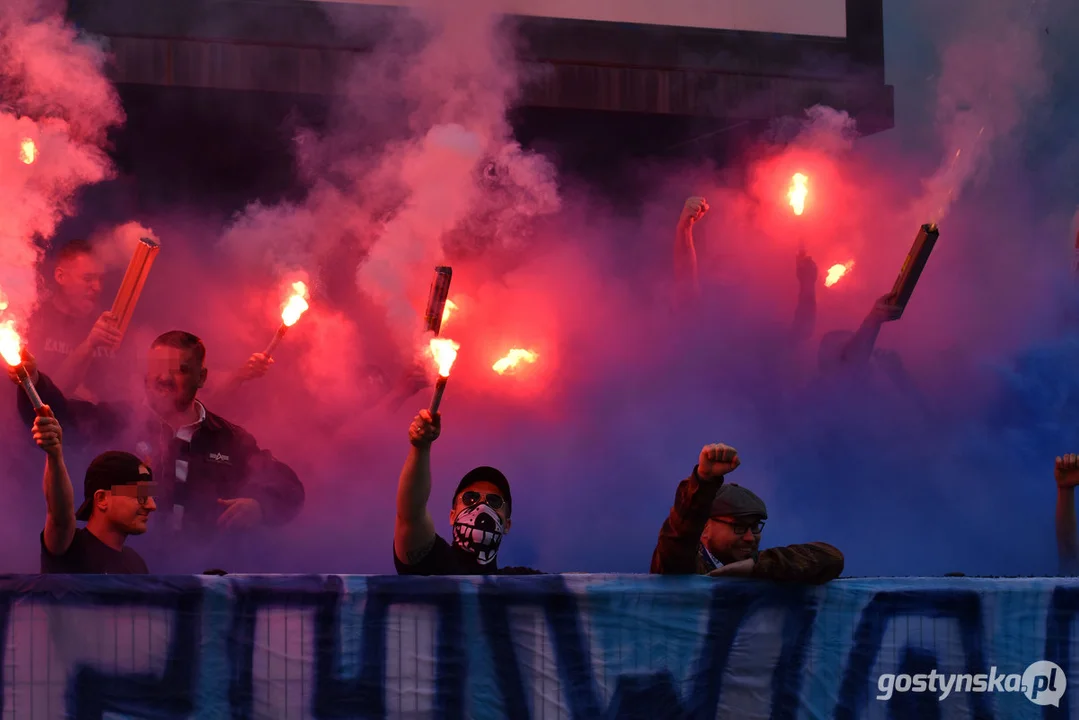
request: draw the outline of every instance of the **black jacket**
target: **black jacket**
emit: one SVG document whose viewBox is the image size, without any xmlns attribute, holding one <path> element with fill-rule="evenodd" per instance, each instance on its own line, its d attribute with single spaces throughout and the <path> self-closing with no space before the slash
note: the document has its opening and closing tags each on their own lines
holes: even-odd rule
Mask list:
<svg viewBox="0 0 1079 720">
<path fill-rule="evenodd" d="M 224 507 L 217 503 L 218 499 L 251 498 L 259 501 L 266 525 L 282 525 L 294 519 L 302 509 L 305 499 L 304 487 L 293 470 L 260 448 L 252 435 L 240 427 L 207 410 L 205 420 L 195 432 L 187 451 L 188 469 L 186 483 L 174 484 L 176 455 L 173 430 L 153 415 L 140 423 L 138 408 L 120 404 L 96 404 L 67 398 L 46 375 L 42 374 L 36 386 L 41 399 L 51 408 L 64 430 L 64 445 L 76 449 L 88 449 L 95 453 L 111 449 L 125 449 L 140 455 L 139 445 L 145 443 L 151 452 L 155 483 L 159 484 L 159 493 L 155 498 L 159 510 L 166 516 L 177 503 L 184 507 L 181 532 L 196 532 L 204 538 L 212 532 Z M 17 392 L 20 415 L 31 425 L 36 414 L 25 393 Z"/>
</svg>

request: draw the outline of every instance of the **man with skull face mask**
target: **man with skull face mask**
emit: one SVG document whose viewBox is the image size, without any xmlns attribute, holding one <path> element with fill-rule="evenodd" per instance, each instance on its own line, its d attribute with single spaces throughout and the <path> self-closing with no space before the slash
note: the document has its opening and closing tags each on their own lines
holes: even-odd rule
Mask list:
<svg viewBox="0 0 1079 720">
<path fill-rule="evenodd" d="M 440 415 L 422 409 L 409 428 L 411 448 L 399 478 L 394 539 L 394 560 L 397 573 L 408 575 L 540 574 L 530 568 L 498 568 L 497 556 L 503 536 L 511 527 L 512 499 L 508 479 L 494 467 L 477 467 L 463 477 L 454 493 L 450 517 L 453 534 L 452 545 L 436 533 L 427 505 L 431 488 L 430 452 L 432 443 L 440 434 Z"/>
<path fill-rule="evenodd" d="M 760 550 L 759 545 L 767 510 L 763 500 L 746 488 L 723 481 L 725 476 L 740 466 L 740 460 L 735 449 L 723 444 L 712 444 L 702 448 L 698 464 L 688 478 L 680 483 L 673 506 L 661 529 L 651 564 L 652 574 L 707 574 L 711 576 L 750 577 L 769 580 L 813 584 L 822 584 L 839 577 L 844 567 L 843 553 L 829 543 L 817 542 Z"/>
</svg>

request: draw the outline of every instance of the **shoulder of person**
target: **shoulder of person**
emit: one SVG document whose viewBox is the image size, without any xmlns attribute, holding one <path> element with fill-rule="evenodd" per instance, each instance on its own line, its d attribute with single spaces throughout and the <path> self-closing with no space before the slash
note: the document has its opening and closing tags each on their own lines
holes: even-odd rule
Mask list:
<svg viewBox="0 0 1079 720">
<path fill-rule="evenodd" d="M 230 421 L 219 415 L 210 411 L 207 407 L 204 428 L 208 430 L 212 433 L 230 437 L 238 441 L 255 442 L 254 436 L 239 425 Z"/>
<path fill-rule="evenodd" d="M 499 575 L 546 575 L 547 573 L 527 567 L 515 567 L 509 567 L 501 568 L 498 572 Z"/>
</svg>

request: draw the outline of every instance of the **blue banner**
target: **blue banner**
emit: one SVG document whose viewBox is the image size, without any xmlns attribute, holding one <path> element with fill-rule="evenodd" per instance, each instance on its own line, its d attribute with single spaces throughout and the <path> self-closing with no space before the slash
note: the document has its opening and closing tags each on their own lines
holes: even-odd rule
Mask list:
<svg viewBox="0 0 1079 720">
<path fill-rule="evenodd" d="M 697 719 L 934 718 L 1069 718 L 1079 707 L 1069 683 L 1076 644 L 1073 620 L 1079 613 L 1079 582 L 1068 579 L 905 579 L 843 580 L 811 588 L 748 581 L 640 576 L 555 575 L 493 578 L 413 578 L 358 576 L 139 577 L 95 576 L 9 577 L 0 580 L 0 627 L 5 651 L 0 691 L 4 718 L 156 719 L 199 718 L 428 718 L 449 720 L 511 718 Z"/>
</svg>

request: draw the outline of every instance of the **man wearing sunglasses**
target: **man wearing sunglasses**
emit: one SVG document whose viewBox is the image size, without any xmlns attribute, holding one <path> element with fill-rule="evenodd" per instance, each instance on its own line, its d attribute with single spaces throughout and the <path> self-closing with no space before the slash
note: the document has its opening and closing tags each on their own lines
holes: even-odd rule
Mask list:
<svg viewBox="0 0 1079 720">
<path fill-rule="evenodd" d="M 822 584 L 838 577 L 843 570 L 844 558 L 838 548 L 819 542 L 759 550 L 761 536 L 767 517 L 767 509 L 763 500 L 746 488 L 724 481 L 725 476 L 741 465 L 737 450 L 726 445 L 714 444 L 702 448 L 698 464 L 688 478 L 680 483 L 668 518 L 664 521 L 652 559 L 651 572 L 657 574 L 707 574 L 713 576 L 752 577 L 777 581 Z"/>
<path fill-rule="evenodd" d="M 452 545 L 436 533 L 427 505 L 431 489 L 430 447 L 440 433 L 440 414 L 422 410 L 409 427 L 411 447 L 399 479 L 394 537 L 394 560 L 397 573 L 405 575 L 539 574 L 530 568 L 498 568 L 497 557 L 503 536 L 511 527 L 512 498 L 508 481 L 502 472 L 492 467 L 483 466 L 473 469 L 462 478 L 454 493 L 449 517 L 452 529 Z"/>
<path fill-rule="evenodd" d="M 128 536 L 146 533 L 149 514 L 156 510 L 151 470 L 132 454 L 112 451 L 97 456 L 87 469 L 84 482 L 84 500 L 77 511 L 74 504 L 74 492 L 63 457 L 61 426 L 46 405 L 34 421 L 33 439 L 46 453 L 44 488 L 47 510 L 44 530 L 41 535 L 41 574 L 148 574 L 147 564 L 138 553 L 124 544 Z M 86 521 L 86 528 L 76 528 L 76 521 Z"/>
</svg>

